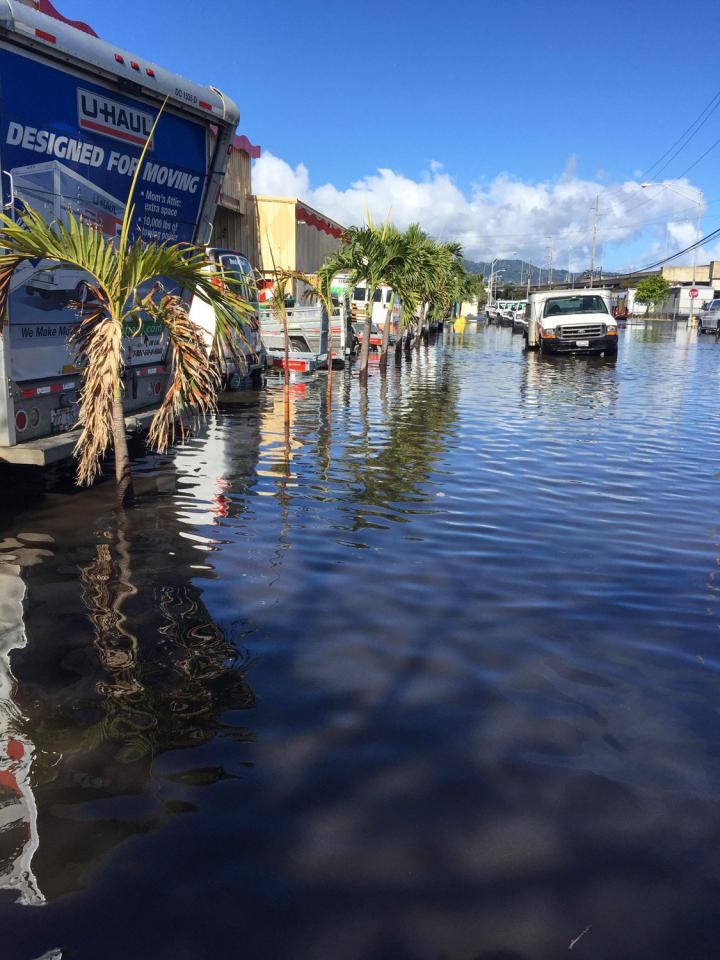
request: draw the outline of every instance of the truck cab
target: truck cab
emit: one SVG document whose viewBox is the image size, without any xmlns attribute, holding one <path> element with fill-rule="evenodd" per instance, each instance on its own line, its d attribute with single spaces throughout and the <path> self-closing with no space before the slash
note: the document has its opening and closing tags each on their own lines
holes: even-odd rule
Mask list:
<svg viewBox="0 0 720 960">
<path fill-rule="evenodd" d="M 235 335 L 231 343 L 226 347 L 224 356 L 218 357 L 222 370 L 224 389 L 229 390 L 250 386 L 261 376 L 266 360 L 265 349 L 260 333 L 259 306 L 259 295 L 252 266 L 246 257 L 233 250 L 209 247 L 205 249 L 208 259 L 228 282 L 231 289 L 251 306 L 252 312 L 241 319 L 242 335 Z M 215 347 L 215 315 L 212 307 L 195 295 L 190 308 L 190 319 L 203 329 L 207 351 L 211 352 Z"/>
<path fill-rule="evenodd" d="M 543 354 L 613 354 L 617 352 L 617 321 L 611 314 L 609 290 L 588 288 L 571 290 L 563 289 L 549 290 L 531 294 L 528 303 L 528 347 L 539 347 Z"/>
<path fill-rule="evenodd" d="M 698 333 L 712 333 L 716 335 L 720 334 L 720 298 L 716 298 L 707 303 L 704 307 L 698 314 Z"/>
</svg>

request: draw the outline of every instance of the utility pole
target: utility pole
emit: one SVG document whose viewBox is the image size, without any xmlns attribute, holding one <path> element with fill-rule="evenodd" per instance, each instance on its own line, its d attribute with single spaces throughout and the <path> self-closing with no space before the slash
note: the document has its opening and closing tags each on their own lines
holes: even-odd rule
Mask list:
<svg viewBox="0 0 720 960">
<path fill-rule="evenodd" d="M 549 277 L 548 281 L 551 288 L 552 286 L 553 277 L 554 255 L 554 237 L 549 237 L 550 242 L 548 250 L 549 268 Z"/>
<path fill-rule="evenodd" d="M 693 250 L 693 260 L 692 283 L 694 289 L 696 282 L 697 258 L 697 249 L 700 239 L 700 224 L 702 208 L 701 202 L 698 198 L 697 208 L 696 231 L 696 241 Z M 694 313 L 695 300 L 691 298 L 689 321 L 689 326 L 694 327 L 696 323 L 696 319 Z"/>
<path fill-rule="evenodd" d="M 594 216 L 592 236 L 591 261 L 590 286 L 592 288 L 594 284 L 595 258 L 596 254 L 596 245 L 597 229 L 599 213 L 599 193 L 596 196 L 596 203 L 594 209 Z"/>
</svg>

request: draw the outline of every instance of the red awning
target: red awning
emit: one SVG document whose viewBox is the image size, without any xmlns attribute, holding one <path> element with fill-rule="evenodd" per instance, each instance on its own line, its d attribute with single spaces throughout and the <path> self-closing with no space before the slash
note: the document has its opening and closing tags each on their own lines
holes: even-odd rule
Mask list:
<svg viewBox="0 0 720 960">
<path fill-rule="evenodd" d="M 50 0 L 40 0 L 37 4 L 37 8 L 40 12 L 45 14 L 68 25 L 88 34 L 97 37 L 97 33 L 87 24 L 81 21 L 70 20 L 64 16 L 58 11 Z"/>
<path fill-rule="evenodd" d="M 236 150 L 243 151 L 249 154 L 252 159 L 258 159 L 261 155 L 261 147 L 253 145 L 245 135 L 235 135 L 233 142 L 233 148 Z"/>
</svg>

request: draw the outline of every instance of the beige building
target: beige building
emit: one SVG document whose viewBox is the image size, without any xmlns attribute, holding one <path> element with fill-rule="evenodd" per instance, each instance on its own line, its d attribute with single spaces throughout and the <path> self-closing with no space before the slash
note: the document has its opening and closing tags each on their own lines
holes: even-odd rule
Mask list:
<svg viewBox="0 0 720 960">
<path fill-rule="evenodd" d="M 297 198 L 258 196 L 253 198 L 259 242 L 258 269 L 268 274 L 277 269 L 295 270 L 307 273 L 315 273 L 328 255 L 338 249 L 345 228 L 319 212 Z"/>
</svg>

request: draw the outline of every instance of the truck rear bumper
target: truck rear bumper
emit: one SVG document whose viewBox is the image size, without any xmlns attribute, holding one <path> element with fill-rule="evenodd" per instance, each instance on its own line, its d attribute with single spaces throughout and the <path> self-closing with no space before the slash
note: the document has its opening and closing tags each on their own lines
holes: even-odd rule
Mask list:
<svg viewBox="0 0 720 960">
<path fill-rule="evenodd" d="M 0 446 L 0 465 L 7 464 L 44 467 L 70 459 L 80 434 L 79 429 L 27 441 L 13 446 Z M 157 408 L 145 411 L 139 411 L 125 418 L 126 428 L 129 432 L 141 433 L 147 431 Z"/>
</svg>

